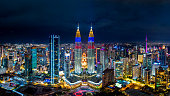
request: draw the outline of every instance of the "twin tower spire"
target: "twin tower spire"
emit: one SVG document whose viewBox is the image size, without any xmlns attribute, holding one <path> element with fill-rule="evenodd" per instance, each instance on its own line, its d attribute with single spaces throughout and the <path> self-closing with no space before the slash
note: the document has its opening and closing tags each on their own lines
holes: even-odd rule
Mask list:
<svg viewBox="0 0 170 96">
<path fill-rule="evenodd" d="M 81 42 L 81 36 L 79 28 L 79 23 L 77 29 L 77 30 L 75 38 L 75 42 Z M 89 32 L 88 42 L 94 42 L 94 36 L 92 28 L 92 27 L 91 25 L 90 34 Z"/>
<path fill-rule="evenodd" d="M 92 74 L 90 73 L 94 73 L 95 66 L 94 61 L 95 63 L 94 58 L 95 58 L 94 55 L 95 57 L 94 51 L 95 53 L 94 40 L 94 36 L 92 28 L 92 25 L 89 33 L 88 41 L 87 56 L 88 72 L 88 73 Z M 77 30 L 75 38 L 75 52 L 74 50 L 75 54 L 75 73 L 79 73 L 78 74 L 82 72 L 81 67 L 82 69 L 81 59 L 82 61 L 82 50 L 81 37 L 79 27 L 79 23 L 77 29 Z"/>
</svg>

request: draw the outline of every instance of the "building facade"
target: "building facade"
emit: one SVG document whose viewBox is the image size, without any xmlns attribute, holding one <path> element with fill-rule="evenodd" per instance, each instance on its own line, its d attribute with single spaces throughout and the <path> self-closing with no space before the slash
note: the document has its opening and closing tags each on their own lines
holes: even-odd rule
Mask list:
<svg viewBox="0 0 170 96">
<path fill-rule="evenodd" d="M 82 71 L 81 67 L 82 69 L 81 65 L 81 61 L 82 51 L 81 38 L 80 31 L 79 30 L 79 26 L 78 26 L 75 39 L 75 49 L 74 50 L 75 56 L 74 60 L 75 59 L 74 63 L 75 65 L 75 73 L 80 74 Z"/>
<path fill-rule="evenodd" d="M 95 54 L 94 41 L 94 37 L 92 27 L 91 27 L 88 39 L 88 46 L 87 55 L 88 69 L 88 73 L 94 73 L 95 67 L 95 63 L 94 65 L 95 61 Z"/>
<path fill-rule="evenodd" d="M 55 35 L 51 35 L 50 38 L 50 72 L 51 80 L 51 84 L 55 84 L 53 83 L 58 82 L 59 73 L 60 59 L 60 36 Z"/>
</svg>

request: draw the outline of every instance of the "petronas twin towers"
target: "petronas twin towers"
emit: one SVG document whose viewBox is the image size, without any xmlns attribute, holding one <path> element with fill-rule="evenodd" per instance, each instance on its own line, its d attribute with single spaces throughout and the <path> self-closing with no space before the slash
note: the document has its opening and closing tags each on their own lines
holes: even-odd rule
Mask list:
<svg viewBox="0 0 170 96">
<path fill-rule="evenodd" d="M 88 39 L 88 43 L 87 54 L 88 71 L 89 74 L 94 73 L 95 65 L 94 63 L 95 61 L 94 62 L 95 58 L 94 50 L 95 52 L 94 41 L 94 37 L 92 27 L 91 27 Z M 78 26 L 75 38 L 75 52 L 74 50 L 75 54 L 75 73 L 76 73 L 80 74 L 82 71 L 82 66 L 81 62 L 82 58 L 82 50 L 81 37 L 80 33 L 79 26 Z"/>
</svg>

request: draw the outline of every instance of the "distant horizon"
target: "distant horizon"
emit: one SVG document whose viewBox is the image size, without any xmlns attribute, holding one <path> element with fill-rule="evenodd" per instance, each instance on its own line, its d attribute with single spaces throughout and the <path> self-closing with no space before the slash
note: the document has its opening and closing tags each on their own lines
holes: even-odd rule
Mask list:
<svg viewBox="0 0 170 96">
<path fill-rule="evenodd" d="M 131 43 L 129 44 L 136 43 L 137 44 L 142 43 L 140 44 L 145 44 L 145 41 L 138 41 L 124 42 L 119 42 L 113 41 L 115 42 L 95 42 L 95 44 L 104 44 L 102 43 L 106 44 L 110 44 L 121 43 Z M 8 42 L 4 43 L 0 43 L 1 44 L 49 44 L 47 42 L 45 43 L 41 43 L 39 42 L 40 43 L 32 42 L 23 42 L 19 43 L 19 42 L 16 43 L 12 42 L 14 43 Z M 170 44 L 170 42 L 154 41 L 148 41 L 148 44 L 153 43 L 167 44 Z M 62 42 L 61 40 L 60 44 L 75 44 L 75 42 Z M 86 42 L 82 42 L 82 44 L 88 44 L 88 42 L 84 43 Z"/>
</svg>

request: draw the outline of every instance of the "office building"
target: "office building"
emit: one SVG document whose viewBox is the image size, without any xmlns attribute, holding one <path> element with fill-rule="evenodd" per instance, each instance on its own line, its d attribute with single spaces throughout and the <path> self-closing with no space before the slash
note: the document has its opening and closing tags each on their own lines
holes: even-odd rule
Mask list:
<svg viewBox="0 0 170 96">
<path fill-rule="evenodd" d="M 106 84 L 107 86 L 110 82 L 110 84 L 115 82 L 114 73 L 114 69 L 108 69 L 107 67 L 107 69 L 103 71 L 102 80 L 102 87 L 107 87 Z"/>
<path fill-rule="evenodd" d="M 51 35 L 50 38 L 50 72 L 51 80 L 51 84 L 53 84 L 57 82 L 58 82 L 59 74 L 60 60 L 60 36 L 55 35 Z"/>
<path fill-rule="evenodd" d="M 70 62 L 71 64 L 70 60 L 71 56 L 70 58 L 70 50 L 68 48 L 65 53 L 65 57 L 64 68 L 64 73 L 66 78 L 68 78 L 70 75 L 70 64 L 71 66 Z"/>
<path fill-rule="evenodd" d="M 95 69 L 95 63 L 94 65 L 95 61 L 95 56 L 94 51 L 95 53 L 94 41 L 94 37 L 92 27 L 91 27 L 88 39 L 88 43 L 87 56 L 88 69 L 88 73 L 94 73 Z"/>
<path fill-rule="evenodd" d="M 32 61 L 32 68 L 33 70 L 37 70 L 37 47 L 32 47 L 31 49 Z"/>
<path fill-rule="evenodd" d="M 82 56 L 81 58 L 82 54 L 82 48 L 81 41 L 81 37 L 79 29 L 79 26 L 78 26 L 75 38 L 75 47 L 74 51 L 75 55 L 74 54 L 75 58 L 74 56 L 75 62 L 74 60 L 75 69 L 75 73 L 80 74 L 82 71 L 81 62 Z"/>
<path fill-rule="evenodd" d="M 123 62 L 121 61 L 114 61 L 114 74 L 115 78 L 119 79 L 117 78 L 123 78 Z"/>
</svg>

